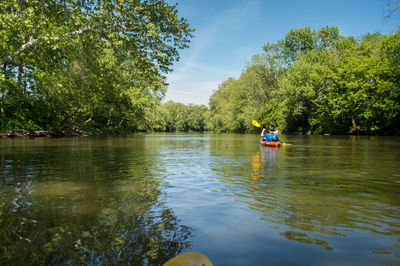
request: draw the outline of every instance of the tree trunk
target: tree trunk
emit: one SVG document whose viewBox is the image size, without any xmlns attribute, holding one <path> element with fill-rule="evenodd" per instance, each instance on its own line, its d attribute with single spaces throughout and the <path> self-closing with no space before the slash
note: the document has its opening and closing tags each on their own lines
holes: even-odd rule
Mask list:
<svg viewBox="0 0 400 266">
<path fill-rule="evenodd" d="M 94 113 L 92 113 L 89 118 L 84 122 L 87 123 L 91 121 L 94 115 Z"/>
<path fill-rule="evenodd" d="M 124 120 L 124 117 L 123 117 L 117 126 L 113 127 L 115 128 L 119 128 L 122 124 Z"/>
<path fill-rule="evenodd" d="M 18 76 L 17 85 L 19 90 L 24 94 L 22 83 L 22 78 L 23 66 L 21 62 L 18 66 Z"/>
<path fill-rule="evenodd" d="M 349 132 L 351 134 L 355 132 L 356 130 L 357 125 L 355 120 L 356 119 L 352 118 L 352 127 Z"/>
<path fill-rule="evenodd" d="M 16 56 L 20 54 L 24 51 L 34 46 L 42 41 L 43 40 L 37 39 L 33 39 L 32 35 L 29 39 L 29 41 L 20 46 L 20 47 L 13 52 L 5 56 L 0 59 L 0 64 L 6 63 L 7 62 L 11 62 Z M 65 33 L 59 36 L 52 38 L 56 41 L 64 40 L 64 39 L 78 35 L 79 35 L 87 31 L 93 31 L 97 32 L 99 31 L 90 26 L 87 26 L 83 28 L 73 32 Z"/>
<path fill-rule="evenodd" d="M 1 95 L 0 111 L 0 115 L 3 115 L 4 113 L 4 103 L 5 99 L 3 98 L 5 98 L 5 94 L 3 89 L 2 88 L 1 93 L 0 97 Z"/>
<path fill-rule="evenodd" d="M 1 96 L 0 109 L 0 115 L 3 115 L 4 113 L 5 96 L 5 88 L 1 88 L 1 93 L 0 98 Z M 6 62 L 5 64 L 4 62 L 3 67 L 4 74 L 6 74 Z"/>
<path fill-rule="evenodd" d="M 112 121 L 111 117 L 112 115 L 113 107 L 111 107 L 109 111 L 109 113 L 107 125 L 108 126 L 112 125 Z"/>
</svg>

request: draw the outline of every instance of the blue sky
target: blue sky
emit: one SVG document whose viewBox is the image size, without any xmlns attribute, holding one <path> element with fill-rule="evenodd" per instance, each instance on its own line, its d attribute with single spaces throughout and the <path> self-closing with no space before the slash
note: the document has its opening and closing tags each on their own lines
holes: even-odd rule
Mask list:
<svg viewBox="0 0 400 266">
<path fill-rule="evenodd" d="M 167 0 L 172 4 L 178 3 L 179 15 L 187 19 L 195 30 L 194 35 L 189 48 L 181 51 L 180 61 L 175 63 L 173 67 L 174 71 L 167 75 L 168 90 L 164 101 L 172 101 L 184 103 L 203 104 L 207 105 L 211 94 L 218 89 L 218 85 L 229 77 L 238 78 L 245 66 L 255 54 L 262 53 L 262 46 L 268 42 L 274 43 L 283 38 L 290 29 L 309 27 L 315 30 L 328 26 L 337 26 L 341 35 L 359 37 L 363 34 L 371 32 L 394 33 L 399 24 L 398 15 L 388 19 L 384 18 L 388 8 L 388 0 L 255 0 Z M 389 0 L 389 5 L 395 5 L 396 0 Z"/>
</svg>

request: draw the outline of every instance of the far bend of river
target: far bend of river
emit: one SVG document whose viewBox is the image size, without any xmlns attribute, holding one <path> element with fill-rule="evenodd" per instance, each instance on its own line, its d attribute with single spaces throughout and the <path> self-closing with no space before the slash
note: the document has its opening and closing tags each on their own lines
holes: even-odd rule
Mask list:
<svg viewBox="0 0 400 266">
<path fill-rule="evenodd" d="M 0 265 L 55 264 L 109 265 L 113 264 L 158 265 L 183 252 L 201 251 L 216 265 L 400 265 L 400 139 L 392 137 L 331 136 L 307 136 L 281 135 L 284 142 L 293 144 L 278 149 L 259 147 L 259 136 L 253 135 L 183 133 L 179 134 L 137 134 L 119 137 L 0 139 Z"/>
</svg>

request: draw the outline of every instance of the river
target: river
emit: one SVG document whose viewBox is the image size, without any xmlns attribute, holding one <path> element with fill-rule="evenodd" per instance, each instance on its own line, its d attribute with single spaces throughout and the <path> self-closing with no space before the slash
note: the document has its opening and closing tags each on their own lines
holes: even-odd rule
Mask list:
<svg viewBox="0 0 400 266">
<path fill-rule="evenodd" d="M 154 133 L 114 137 L 0 139 L 0 264 L 96 264 L 160 265 L 170 258 L 187 251 L 201 251 L 216 265 L 365 265 L 400 264 L 400 138 L 393 137 L 281 135 L 281 139 L 292 145 L 279 148 L 260 147 L 258 135 L 191 133 L 158 134 Z"/>
</svg>

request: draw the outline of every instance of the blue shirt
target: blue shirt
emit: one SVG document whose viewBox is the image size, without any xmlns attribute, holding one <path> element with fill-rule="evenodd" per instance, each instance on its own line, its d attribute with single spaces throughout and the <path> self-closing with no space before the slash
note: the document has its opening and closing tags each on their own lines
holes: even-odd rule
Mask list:
<svg viewBox="0 0 400 266">
<path fill-rule="evenodd" d="M 273 133 L 266 133 L 268 134 L 264 134 L 263 137 L 267 139 L 267 141 L 279 141 L 279 136 L 277 134 Z"/>
</svg>

